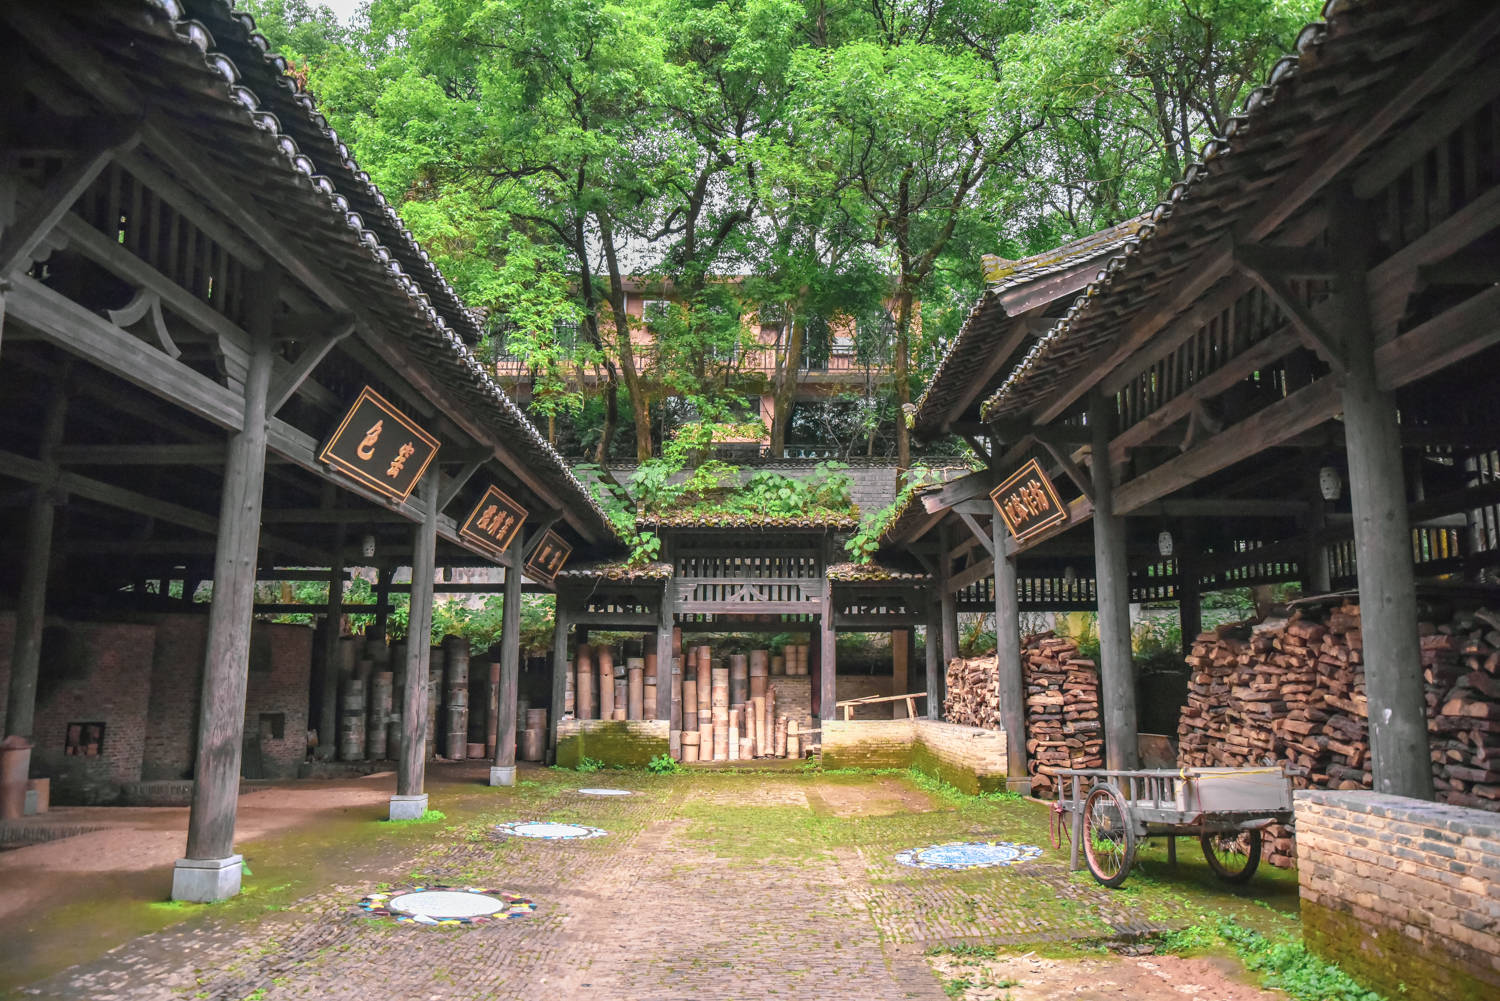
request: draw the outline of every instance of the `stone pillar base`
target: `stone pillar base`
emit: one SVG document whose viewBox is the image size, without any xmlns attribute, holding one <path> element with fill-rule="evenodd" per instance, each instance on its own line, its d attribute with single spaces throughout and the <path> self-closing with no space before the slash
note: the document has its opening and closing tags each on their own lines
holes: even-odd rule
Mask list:
<svg viewBox="0 0 1500 1001">
<path fill-rule="evenodd" d="M 1029 776 L 1022 778 L 1007 778 L 1006 783 L 1007 791 L 1018 793 L 1024 796 L 1028 796 L 1031 794 L 1033 779 Z"/>
<path fill-rule="evenodd" d="M 418 819 L 428 810 L 428 793 L 414 795 L 393 795 L 390 800 L 389 817 L 390 821 Z"/>
<path fill-rule="evenodd" d="M 491 766 L 489 774 L 489 786 L 494 787 L 507 787 L 515 785 L 516 777 L 516 766 Z"/>
<path fill-rule="evenodd" d="M 236 854 L 224 858 L 216 859 L 180 859 L 176 861 L 173 876 L 172 900 L 179 901 L 208 903 L 230 898 L 238 894 L 241 888 L 243 862 L 242 855 Z"/>
</svg>

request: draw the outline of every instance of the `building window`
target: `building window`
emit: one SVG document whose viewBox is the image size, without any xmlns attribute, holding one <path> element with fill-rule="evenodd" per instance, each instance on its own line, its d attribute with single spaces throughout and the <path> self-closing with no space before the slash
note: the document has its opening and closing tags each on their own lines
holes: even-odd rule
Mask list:
<svg viewBox="0 0 1500 1001">
<path fill-rule="evenodd" d="M 642 318 L 648 327 L 667 319 L 670 315 L 671 309 L 671 304 L 669 300 L 655 299 L 643 299 L 642 304 Z"/>
<path fill-rule="evenodd" d="M 284 739 L 285 731 L 285 713 L 262 713 L 259 718 L 261 738 L 279 740 Z"/>
<path fill-rule="evenodd" d="M 579 330 L 579 324 L 571 321 L 556 321 L 553 325 L 553 333 L 555 345 L 562 350 L 571 350 L 577 347 Z"/>
<path fill-rule="evenodd" d="M 66 734 L 65 755 L 74 756 L 99 756 L 102 752 L 105 726 L 104 722 L 77 722 L 68 724 Z"/>
</svg>

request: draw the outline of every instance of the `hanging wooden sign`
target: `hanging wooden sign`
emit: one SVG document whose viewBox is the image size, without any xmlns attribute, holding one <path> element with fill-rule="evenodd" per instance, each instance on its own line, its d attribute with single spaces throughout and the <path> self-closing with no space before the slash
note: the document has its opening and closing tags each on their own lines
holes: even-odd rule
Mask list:
<svg viewBox="0 0 1500 1001">
<path fill-rule="evenodd" d="M 550 528 L 533 548 L 524 566 L 524 573 L 533 579 L 550 584 L 554 583 L 556 575 L 566 563 L 573 548 Z"/>
<path fill-rule="evenodd" d="M 497 557 L 505 552 L 527 517 L 526 509 L 492 484 L 477 503 L 459 529 L 459 536 L 485 549 L 492 551 Z"/>
<path fill-rule="evenodd" d="M 1067 520 L 1068 512 L 1054 486 L 1035 458 L 1025 464 L 991 492 L 990 496 L 1011 535 L 1019 542 L 1045 529 Z"/>
<path fill-rule="evenodd" d="M 402 501 L 407 499 L 439 449 L 439 441 L 374 390 L 366 385 L 318 456 L 321 461 L 388 497 Z"/>
</svg>

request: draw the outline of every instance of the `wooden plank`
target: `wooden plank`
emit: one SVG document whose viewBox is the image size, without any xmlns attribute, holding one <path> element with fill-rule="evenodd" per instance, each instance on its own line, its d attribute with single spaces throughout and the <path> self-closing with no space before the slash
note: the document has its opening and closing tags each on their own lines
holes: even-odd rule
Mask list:
<svg viewBox="0 0 1500 1001">
<path fill-rule="evenodd" d="M 987 497 L 994 484 L 993 474 L 987 470 L 980 470 L 946 482 L 938 490 L 920 495 L 920 500 L 924 508 L 929 514 L 938 513 L 964 500 Z"/>
<path fill-rule="evenodd" d="M 963 570 L 956 573 L 949 579 L 949 588 L 955 593 L 989 577 L 993 574 L 993 558 L 986 558 L 975 562 Z"/>
<path fill-rule="evenodd" d="M 944 416 L 940 424 L 946 431 L 951 422 L 961 417 L 976 398 L 983 393 L 1008 359 L 1026 340 L 1035 336 L 1029 325 L 1020 319 L 1009 323 L 1010 329 L 988 354 L 985 363 L 971 374 L 967 386 Z"/>
<path fill-rule="evenodd" d="M 225 457 L 225 446 L 221 444 L 203 443 L 198 444 L 132 445 L 75 445 L 59 447 L 54 455 L 58 464 L 66 466 L 199 466 L 216 469 L 222 467 Z"/>
<path fill-rule="evenodd" d="M 1445 369 L 1500 341 L 1500 323 L 1495 322 L 1500 306 L 1500 285 L 1491 287 L 1379 347 L 1376 351 L 1376 363 L 1381 389 L 1395 389 Z"/>
<path fill-rule="evenodd" d="M 1268 406 L 1192 448 L 1145 473 L 1121 484 L 1115 490 L 1115 514 L 1125 514 L 1211 474 L 1239 462 L 1336 416 L 1342 409 L 1341 395 L 1331 376 L 1325 377 Z"/>
</svg>

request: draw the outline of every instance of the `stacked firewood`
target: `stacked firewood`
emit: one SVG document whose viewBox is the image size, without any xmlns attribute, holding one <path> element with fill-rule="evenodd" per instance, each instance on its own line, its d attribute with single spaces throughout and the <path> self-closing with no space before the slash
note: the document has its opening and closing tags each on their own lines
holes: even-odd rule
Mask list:
<svg viewBox="0 0 1500 1001">
<path fill-rule="evenodd" d="M 1224 626 L 1198 636 L 1187 659 L 1191 672 L 1188 699 L 1179 721 L 1179 763 L 1192 766 L 1236 766 L 1283 765 L 1298 788 L 1365 789 L 1371 786 L 1368 716 L 1359 605 L 1300 609 L 1288 619 Z M 1422 658 L 1435 783 L 1439 799 L 1456 804 L 1500 810 L 1500 633 L 1489 620 L 1500 618 L 1484 610 L 1458 614 L 1442 624 L 1422 622 Z M 1271 828 L 1267 861 L 1289 866 L 1296 855 L 1290 830 Z"/>
<path fill-rule="evenodd" d="M 1098 673 L 1094 661 L 1080 657 L 1075 642 L 1046 632 L 1023 639 L 1022 658 L 1026 689 L 1027 747 L 1034 794 L 1041 795 L 1055 790 L 1057 768 L 1102 768 L 1103 735 L 1099 709 Z M 945 718 L 951 722 L 994 729 L 1002 728 L 995 656 L 955 659 L 948 664 Z"/>
</svg>

